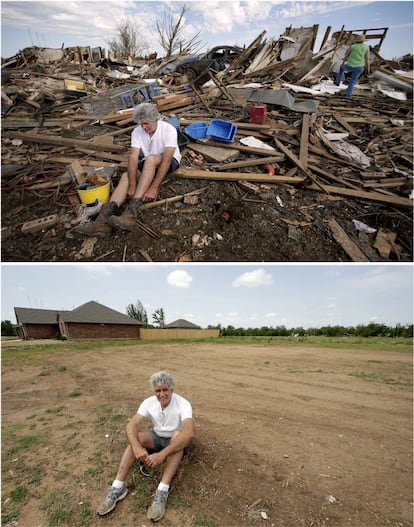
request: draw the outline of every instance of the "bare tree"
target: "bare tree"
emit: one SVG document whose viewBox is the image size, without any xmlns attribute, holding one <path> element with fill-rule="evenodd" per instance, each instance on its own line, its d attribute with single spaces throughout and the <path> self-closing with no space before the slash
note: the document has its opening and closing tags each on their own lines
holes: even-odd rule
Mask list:
<svg viewBox="0 0 414 527">
<path fill-rule="evenodd" d="M 152 316 L 154 323 L 159 325 L 160 328 L 164 328 L 165 326 L 165 316 L 164 311 L 162 308 L 158 308 L 152 315 Z"/>
<path fill-rule="evenodd" d="M 137 300 L 135 304 L 129 304 L 126 308 L 127 315 L 130 317 L 140 321 L 141 322 L 145 325 L 148 325 L 148 319 L 147 312 L 140 300 Z"/>
<path fill-rule="evenodd" d="M 186 40 L 183 35 L 185 18 L 185 14 L 191 10 L 184 4 L 176 22 L 174 22 L 174 17 L 171 9 L 164 9 L 162 19 L 158 18 L 156 22 L 156 33 L 155 37 L 157 41 L 164 50 L 167 58 L 176 53 L 196 53 L 202 45 L 198 39 L 200 32 L 196 33 L 190 40 Z"/>
<path fill-rule="evenodd" d="M 147 53 L 150 46 L 144 41 L 141 41 L 138 36 L 140 33 L 137 23 L 130 19 L 124 18 L 117 24 L 115 31 L 115 38 L 107 42 L 110 49 L 116 56 L 121 57 L 124 55 L 129 55 L 133 57 L 137 57 Z"/>
</svg>

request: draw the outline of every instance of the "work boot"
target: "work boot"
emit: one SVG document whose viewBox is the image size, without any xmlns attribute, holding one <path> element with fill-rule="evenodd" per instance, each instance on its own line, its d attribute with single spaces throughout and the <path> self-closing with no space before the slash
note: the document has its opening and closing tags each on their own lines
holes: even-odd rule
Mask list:
<svg viewBox="0 0 414 527">
<path fill-rule="evenodd" d="M 113 202 L 109 202 L 104 204 L 101 209 L 95 221 L 91 223 L 86 224 L 82 224 L 72 229 L 71 233 L 81 236 L 102 237 L 110 237 L 112 233 L 112 228 L 108 221 L 109 216 L 113 215 L 118 209 L 117 204 Z"/>
<path fill-rule="evenodd" d="M 137 214 L 138 209 L 142 202 L 141 199 L 132 199 L 127 206 L 124 211 L 120 216 L 113 215 L 108 218 L 108 222 L 111 226 L 120 228 L 120 229 L 128 231 L 132 231 L 134 226 L 136 222 Z"/>
</svg>

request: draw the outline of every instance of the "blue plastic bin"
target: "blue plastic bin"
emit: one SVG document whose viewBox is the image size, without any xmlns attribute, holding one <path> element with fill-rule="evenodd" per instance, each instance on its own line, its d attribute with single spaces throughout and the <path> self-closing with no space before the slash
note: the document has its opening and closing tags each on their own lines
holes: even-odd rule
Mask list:
<svg viewBox="0 0 414 527">
<path fill-rule="evenodd" d="M 203 122 L 199 122 L 197 123 L 193 123 L 187 126 L 185 129 L 186 134 L 193 139 L 199 139 L 204 138 L 208 135 L 207 132 L 208 127 L 207 123 Z"/>
<path fill-rule="evenodd" d="M 207 135 L 211 137 L 211 139 L 219 141 L 228 142 L 234 142 L 234 138 L 236 133 L 237 127 L 232 123 L 228 121 L 220 120 L 216 120 L 212 119 L 207 130 Z"/>
</svg>

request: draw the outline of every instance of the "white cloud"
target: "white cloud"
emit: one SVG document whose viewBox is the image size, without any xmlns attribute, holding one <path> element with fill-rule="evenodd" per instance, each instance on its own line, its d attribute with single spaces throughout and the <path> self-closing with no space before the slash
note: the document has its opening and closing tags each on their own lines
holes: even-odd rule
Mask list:
<svg viewBox="0 0 414 527">
<path fill-rule="evenodd" d="M 181 270 L 177 270 L 170 273 L 167 278 L 167 282 L 171 285 L 175 287 L 182 288 L 189 288 L 193 279 L 191 275 L 186 271 Z"/>
<path fill-rule="evenodd" d="M 390 267 L 386 266 L 376 267 L 369 267 L 367 271 L 352 277 L 347 281 L 348 285 L 357 290 L 371 290 L 376 292 L 393 291 L 399 289 L 411 288 L 409 289 L 412 290 L 413 284 L 413 274 L 411 266 L 400 265 Z"/>
<path fill-rule="evenodd" d="M 254 287 L 271 285 L 273 282 L 273 276 L 261 268 L 254 271 L 244 273 L 238 277 L 233 281 L 233 287 L 247 287 L 252 288 Z"/>
<path fill-rule="evenodd" d="M 113 273 L 112 274 L 112 269 L 105 265 L 95 264 L 87 264 L 89 265 L 84 265 L 83 268 L 89 276 L 92 279 L 96 280 L 100 280 L 103 278 L 111 277 Z"/>
<path fill-rule="evenodd" d="M 267 318 L 275 318 L 278 316 L 276 315 L 278 314 L 274 313 L 270 312 L 272 313 L 267 313 L 264 315 L 266 319 Z"/>
</svg>

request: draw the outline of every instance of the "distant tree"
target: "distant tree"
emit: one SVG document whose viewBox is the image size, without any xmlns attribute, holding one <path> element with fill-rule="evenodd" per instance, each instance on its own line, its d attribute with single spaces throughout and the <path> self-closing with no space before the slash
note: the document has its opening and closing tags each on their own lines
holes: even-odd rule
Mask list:
<svg viewBox="0 0 414 527">
<path fill-rule="evenodd" d="M 148 319 L 147 312 L 140 300 L 137 300 L 135 304 L 129 304 L 126 308 L 126 312 L 129 317 L 133 318 L 142 322 L 145 326 L 148 325 Z"/>
<path fill-rule="evenodd" d="M 152 315 L 152 318 L 155 324 L 157 324 L 160 328 L 164 328 L 165 326 L 165 316 L 164 311 L 162 308 L 158 308 Z"/>
<path fill-rule="evenodd" d="M 177 53 L 196 53 L 202 45 L 198 39 L 200 32 L 196 33 L 191 39 L 186 40 L 183 35 L 185 20 L 185 15 L 190 9 L 184 4 L 176 21 L 174 21 L 174 16 L 172 10 L 169 8 L 164 10 L 162 18 L 158 18 L 156 22 L 155 37 L 157 41 L 163 49 L 167 57 Z"/>
<path fill-rule="evenodd" d="M 117 57 L 121 57 L 125 55 L 129 55 L 133 57 L 137 57 L 147 53 L 149 48 L 148 44 L 144 41 L 140 40 L 140 31 L 135 21 L 125 18 L 119 21 L 115 29 L 115 37 L 107 42 L 110 49 Z"/>
<path fill-rule="evenodd" d="M 16 334 L 15 328 L 14 327 L 10 320 L 3 320 L 5 321 L 1 321 L 1 335 L 4 336 L 15 336 Z"/>
</svg>

